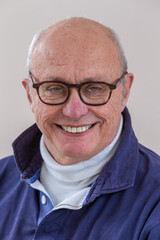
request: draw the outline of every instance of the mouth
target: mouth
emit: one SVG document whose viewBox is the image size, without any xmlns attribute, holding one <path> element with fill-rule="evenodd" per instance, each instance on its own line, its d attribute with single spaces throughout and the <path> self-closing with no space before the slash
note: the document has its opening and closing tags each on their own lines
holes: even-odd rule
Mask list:
<svg viewBox="0 0 160 240">
<path fill-rule="evenodd" d="M 58 127 L 59 127 L 66 132 L 73 133 L 81 133 L 85 132 L 89 129 L 93 127 L 94 124 L 90 124 L 90 125 L 76 127 L 66 126 L 60 125 L 62 126 L 58 125 Z"/>
</svg>

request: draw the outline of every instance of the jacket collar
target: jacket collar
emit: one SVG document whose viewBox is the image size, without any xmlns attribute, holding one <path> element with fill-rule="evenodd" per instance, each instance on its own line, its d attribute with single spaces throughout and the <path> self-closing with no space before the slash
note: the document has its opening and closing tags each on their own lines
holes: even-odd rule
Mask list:
<svg viewBox="0 0 160 240">
<path fill-rule="evenodd" d="M 41 166 L 43 161 L 40 152 L 39 147 L 40 143 L 40 139 L 42 134 L 38 128 L 36 124 L 33 125 L 22 133 L 13 143 L 12 145 L 13 147 L 15 159 L 17 166 L 21 173 L 21 178 L 24 179 L 28 179 L 34 176 L 34 175 Z"/>
<path fill-rule="evenodd" d="M 124 123 L 123 130 L 120 143 L 116 152 L 112 158 L 105 166 L 101 172 L 87 197 L 88 201 L 93 201 L 98 195 L 106 193 L 116 192 L 130 187 L 134 185 L 138 162 L 138 143 L 133 131 L 131 124 L 130 116 L 127 108 L 123 111 Z M 22 179 L 28 179 L 32 178 L 41 167 L 43 161 L 40 152 L 40 147 L 39 147 L 41 135 L 42 135 L 36 124 L 34 124 L 20 135 L 13 143 L 13 147 L 15 158 L 16 163 L 19 170 L 20 170 Z"/>
<path fill-rule="evenodd" d="M 128 108 L 126 108 L 123 113 L 124 119 L 124 124 L 120 143 L 119 144 L 118 148 L 111 160 L 107 163 L 101 172 L 96 182 L 88 195 L 87 200 L 88 201 L 92 201 L 99 195 L 107 193 L 111 193 L 120 191 L 129 188 L 133 186 L 135 181 L 137 169 L 139 161 L 138 141 L 137 140 L 131 125 L 131 121 L 129 113 L 127 109 Z"/>
</svg>

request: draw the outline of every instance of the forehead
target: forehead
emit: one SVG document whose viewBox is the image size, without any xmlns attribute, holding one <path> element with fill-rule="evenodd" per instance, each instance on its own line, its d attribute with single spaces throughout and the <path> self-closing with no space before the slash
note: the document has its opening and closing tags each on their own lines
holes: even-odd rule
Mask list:
<svg viewBox="0 0 160 240">
<path fill-rule="evenodd" d="M 104 30 L 104 27 L 94 26 L 85 24 L 78 24 L 70 26 L 58 26 L 48 30 L 42 37 L 35 48 L 32 55 L 32 69 L 37 75 L 37 68 L 39 75 L 48 73 L 53 72 L 62 72 L 71 71 L 84 73 L 104 71 L 113 72 L 119 71 L 120 67 L 120 61 L 119 52 L 116 47 L 112 40 L 108 37 L 107 30 Z"/>
</svg>

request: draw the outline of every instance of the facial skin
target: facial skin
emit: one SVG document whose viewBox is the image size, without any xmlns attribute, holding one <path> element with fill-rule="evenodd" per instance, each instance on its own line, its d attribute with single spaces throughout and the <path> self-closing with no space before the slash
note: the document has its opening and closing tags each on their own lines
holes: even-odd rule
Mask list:
<svg viewBox="0 0 160 240">
<path fill-rule="evenodd" d="M 102 106 L 89 106 L 84 104 L 80 99 L 78 95 L 77 89 L 71 89 L 71 95 L 67 102 L 61 105 L 55 106 L 50 106 L 45 104 L 40 101 L 35 89 L 31 88 L 32 98 L 29 93 L 29 79 L 23 79 L 23 86 L 25 87 L 32 111 L 35 116 L 36 122 L 41 131 L 44 135 L 44 141 L 48 150 L 57 162 L 64 165 L 72 164 L 89 159 L 102 150 L 112 142 L 118 130 L 120 121 L 120 116 L 126 104 L 129 94 L 133 79 L 133 74 L 128 74 L 124 76 L 126 81 L 125 88 L 125 94 L 122 102 L 122 83 L 112 92 L 112 96 L 108 103 Z M 41 81 L 53 80 L 58 77 L 65 82 L 73 84 L 85 82 L 89 79 L 96 81 L 104 81 L 115 84 L 117 79 L 122 75 L 121 65 L 119 59 L 119 52 L 108 36 L 107 31 L 102 25 L 85 19 L 71 19 L 59 23 L 49 28 L 41 38 L 33 52 L 32 59 L 32 66 L 31 71 L 35 78 L 33 78 L 34 82 Z M 92 127 L 86 131 L 79 133 L 72 133 L 64 131 L 60 126 L 68 126 L 76 128 L 82 127 L 92 125 Z"/>
</svg>

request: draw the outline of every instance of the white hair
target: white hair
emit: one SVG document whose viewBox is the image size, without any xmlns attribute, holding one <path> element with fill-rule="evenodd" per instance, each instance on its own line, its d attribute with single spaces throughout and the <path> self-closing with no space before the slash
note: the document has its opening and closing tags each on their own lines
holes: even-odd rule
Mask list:
<svg viewBox="0 0 160 240">
<path fill-rule="evenodd" d="M 105 27 L 108 29 L 109 33 L 109 35 L 108 35 L 117 48 L 119 52 L 120 56 L 120 61 L 122 69 L 122 73 L 127 72 L 128 67 L 127 60 L 125 54 L 124 49 L 123 47 L 120 39 L 116 32 L 112 29 L 108 27 Z"/>
<path fill-rule="evenodd" d="M 40 30 L 42 31 L 37 32 L 34 36 L 29 47 L 27 59 L 26 67 L 28 74 L 28 75 L 30 79 L 29 73 L 31 69 L 32 61 L 32 55 L 33 51 L 39 40 L 41 36 L 44 31 L 45 30 Z"/>
</svg>

